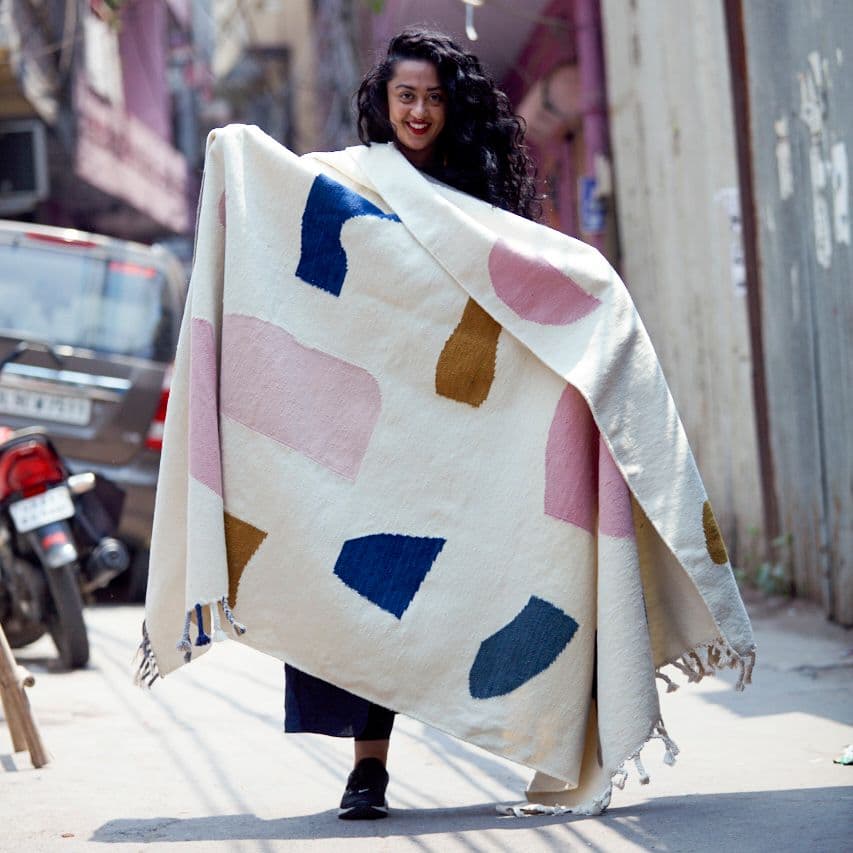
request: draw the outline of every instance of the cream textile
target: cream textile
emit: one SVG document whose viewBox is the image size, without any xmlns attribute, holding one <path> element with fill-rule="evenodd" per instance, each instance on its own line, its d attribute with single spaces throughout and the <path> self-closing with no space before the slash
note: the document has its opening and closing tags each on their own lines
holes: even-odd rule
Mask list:
<svg viewBox="0 0 853 853">
<path fill-rule="evenodd" d="M 189 659 L 191 616 L 202 626 L 196 643 L 220 637 L 222 616 L 248 626 L 240 640 L 322 678 L 537 770 L 529 798 L 594 814 L 607 805 L 611 776 L 653 736 L 663 737 L 654 670 L 674 661 L 694 680 L 718 666 L 751 663 L 752 633 L 688 443 L 646 332 L 620 279 L 597 251 L 580 242 L 426 179 L 389 144 L 298 158 L 253 127 L 232 126 L 213 132 L 209 140 L 194 266 L 168 410 L 152 546 L 142 677 L 165 675 Z"/>
</svg>

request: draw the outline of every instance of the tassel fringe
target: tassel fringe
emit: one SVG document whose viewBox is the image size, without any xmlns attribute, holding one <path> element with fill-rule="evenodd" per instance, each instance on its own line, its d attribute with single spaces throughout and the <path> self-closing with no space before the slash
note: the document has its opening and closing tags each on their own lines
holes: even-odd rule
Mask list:
<svg viewBox="0 0 853 853">
<path fill-rule="evenodd" d="M 135 660 L 139 660 L 133 683 L 137 686 L 150 689 L 156 680 L 162 677 L 153 650 L 145 621 L 143 619 L 142 628 L 142 640 L 138 648 Z"/>
<path fill-rule="evenodd" d="M 570 807 L 526 803 L 515 805 L 501 805 L 496 807 L 499 814 L 514 817 L 572 814 L 599 815 L 605 811 L 609 805 L 613 787 L 623 789 L 628 777 L 627 763 L 633 762 L 641 785 L 649 784 L 650 778 L 641 759 L 641 751 L 650 740 L 661 740 L 664 746 L 664 763 L 670 766 L 674 765 L 680 750 L 668 733 L 661 718 L 652 727 L 648 736 L 640 746 L 626 758 L 612 774 L 610 782 L 602 793 L 586 804 Z M 734 689 L 741 691 L 750 683 L 756 656 L 754 648 L 740 656 L 721 636 L 711 642 L 700 645 L 661 665 L 673 665 L 687 677 L 689 683 L 696 683 L 722 669 L 738 668 L 740 673 Z M 667 694 L 678 689 L 678 685 L 658 667 L 655 675 L 667 684 Z"/>
<path fill-rule="evenodd" d="M 746 685 L 750 684 L 756 656 L 754 648 L 741 657 L 721 636 L 713 641 L 696 647 L 676 658 L 666 662 L 656 670 L 656 676 L 667 683 L 667 693 L 672 692 L 679 687 L 661 670 L 663 666 L 672 665 L 686 676 L 689 683 L 697 683 L 707 676 L 713 676 L 718 670 L 739 668 L 739 676 L 735 686 L 736 691 L 743 691 Z"/>
<path fill-rule="evenodd" d="M 246 633 L 247 629 L 244 625 L 236 620 L 232 611 L 228 603 L 227 597 L 222 597 L 219 602 L 221 606 L 226 619 L 232 627 L 237 635 L 242 635 Z"/>
<path fill-rule="evenodd" d="M 176 646 L 177 651 L 181 652 L 185 663 L 189 663 L 192 658 L 193 645 L 198 647 L 225 640 L 227 636 L 223 629 L 219 609 L 220 605 L 225 618 L 239 637 L 247 632 L 246 626 L 235 619 L 233 612 L 228 604 L 227 597 L 223 597 L 207 605 L 196 603 L 186 614 L 183 633 Z M 209 606 L 211 614 L 211 632 L 212 636 L 205 632 L 204 621 L 204 606 Z M 193 643 L 190 635 L 193 612 L 196 616 L 197 636 Z"/>
<path fill-rule="evenodd" d="M 192 646 L 190 638 L 191 616 L 193 611 L 188 611 L 186 615 L 183 634 L 176 646 L 176 650 L 183 653 L 184 663 L 189 663 L 192 657 Z"/>
<path fill-rule="evenodd" d="M 211 640 L 210 636 L 206 634 L 204 627 L 202 604 L 196 604 L 194 608 L 196 615 L 198 632 L 197 637 L 195 642 L 195 646 L 202 646 L 210 644 Z"/>
</svg>

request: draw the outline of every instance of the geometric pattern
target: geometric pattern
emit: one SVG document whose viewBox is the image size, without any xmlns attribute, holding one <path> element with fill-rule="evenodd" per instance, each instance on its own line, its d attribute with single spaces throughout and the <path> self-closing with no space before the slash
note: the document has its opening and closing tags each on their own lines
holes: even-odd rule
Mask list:
<svg viewBox="0 0 853 853">
<path fill-rule="evenodd" d="M 239 585 L 244 569 L 254 554 L 267 536 L 267 532 L 261 530 L 225 511 L 224 516 L 224 526 L 229 587 L 228 594 L 228 603 L 231 608 L 235 608 Z"/>
<path fill-rule="evenodd" d="M 599 433 L 586 402 L 580 393 L 571 385 L 567 385 L 558 402 L 549 431 L 546 448 L 544 509 L 546 514 L 582 528 L 594 534 L 597 503 L 599 456 Z"/>
<path fill-rule="evenodd" d="M 316 177 L 312 185 L 303 214 L 301 229 L 301 253 L 296 276 L 304 281 L 328 292 L 335 296 L 340 295 L 347 270 L 346 254 L 341 242 L 341 232 L 345 222 L 356 216 L 369 216 L 400 222 L 399 217 L 394 214 L 387 214 L 362 196 L 321 174 Z"/>
<path fill-rule="evenodd" d="M 488 267 L 493 287 L 499 298 L 519 316 L 527 320 L 545 325 L 565 325 L 581 319 L 601 305 L 600 301 L 588 293 L 569 277 L 542 258 L 526 256 L 514 250 L 500 238 L 493 246 L 488 259 Z"/>
<path fill-rule="evenodd" d="M 459 323 L 445 344 L 437 363 L 435 381 L 437 393 L 442 396 L 477 407 L 487 398 L 494 377 L 498 339 L 501 329 L 500 324 L 475 302 L 469 298 Z"/>
<path fill-rule="evenodd" d="M 703 527 L 706 545 L 709 555 L 714 563 L 720 565 L 726 564 L 729 560 L 726 547 L 709 500 L 706 500 L 703 506 Z"/>
<path fill-rule="evenodd" d="M 571 641 L 578 627 L 577 622 L 555 605 L 532 595 L 524 608 L 505 626 L 482 642 L 469 673 L 469 692 L 474 699 L 486 699 L 507 694 L 521 686 L 550 666 Z"/>
<path fill-rule="evenodd" d="M 190 475 L 205 485 L 221 497 L 223 493 L 217 409 L 217 346 L 212 324 L 204 319 L 192 318 L 190 336 L 191 357 L 190 362 L 189 415 L 189 431 L 188 442 Z"/>
<path fill-rule="evenodd" d="M 375 534 L 345 541 L 335 565 L 334 573 L 349 587 L 379 607 L 400 619 L 411 602 L 444 545 L 446 540 L 439 538 L 415 537 L 396 534 Z"/>
<path fill-rule="evenodd" d="M 303 344 L 278 325 L 246 315 L 225 314 L 222 324 L 221 412 L 229 418 L 292 449 L 348 479 L 355 480 L 381 411 L 381 396 L 377 380 L 364 368 Z"/>
</svg>

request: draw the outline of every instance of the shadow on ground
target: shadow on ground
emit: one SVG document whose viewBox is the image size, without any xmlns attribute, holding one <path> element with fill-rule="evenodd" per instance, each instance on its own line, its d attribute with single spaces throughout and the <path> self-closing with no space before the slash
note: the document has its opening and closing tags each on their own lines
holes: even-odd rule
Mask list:
<svg viewBox="0 0 853 853">
<path fill-rule="evenodd" d="M 725 708 L 732 713 L 742 717 L 769 717 L 776 714 L 801 713 L 835 721 L 845 725 L 853 725 L 853 704 L 851 700 L 853 684 L 853 661 L 843 660 L 819 667 L 803 665 L 794 669 L 785 669 L 773 664 L 759 664 L 754 672 L 752 684 L 742 693 L 733 689 L 701 693 L 701 698 L 705 701 Z M 720 680 L 734 684 L 735 674 L 724 672 L 715 676 Z"/>
<path fill-rule="evenodd" d="M 498 816 L 492 803 L 455 808 L 393 810 L 388 820 L 364 823 L 340 822 L 333 811 L 263 821 L 249 813 L 185 819 L 165 817 L 146 819 L 116 819 L 97 829 L 90 840 L 104 843 L 326 839 L 372 837 L 413 837 L 444 834 L 448 841 L 465 842 L 464 834 L 487 831 L 510 833 L 543 829 L 543 847 L 558 841 L 568 846 L 575 842 L 591 850 L 606 850 L 592 841 L 590 821 L 601 822 L 611 845 L 615 834 L 643 848 L 664 851 L 768 850 L 771 838 L 773 851 L 840 850 L 849 841 L 850 815 L 853 811 L 853 787 L 824 788 L 670 797 L 662 797 L 631 806 L 614 808 L 598 819 L 580 816 L 509 818 Z"/>
</svg>

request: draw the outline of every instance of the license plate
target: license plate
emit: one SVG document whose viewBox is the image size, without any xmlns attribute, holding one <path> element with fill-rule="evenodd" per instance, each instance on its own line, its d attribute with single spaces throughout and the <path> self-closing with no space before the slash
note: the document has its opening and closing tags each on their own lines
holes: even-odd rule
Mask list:
<svg viewBox="0 0 853 853">
<path fill-rule="evenodd" d="M 9 511 L 16 529 L 20 532 L 24 533 L 53 522 L 68 518 L 74 515 L 74 507 L 68 488 L 64 486 L 58 486 L 36 496 L 9 505 Z"/>
<path fill-rule="evenodd" d="M 0 386 L 0 412 L 17 416 L 39 420 L 46 420 L 80 426 L 85 426 L 90 422 L 92 407 L 91 399 L 30 391 Z"/>
</svg>

